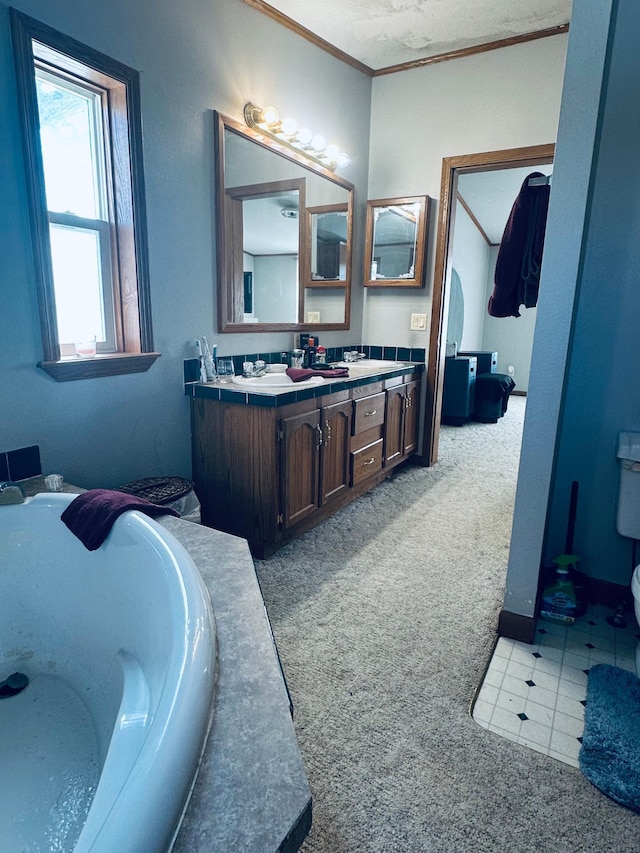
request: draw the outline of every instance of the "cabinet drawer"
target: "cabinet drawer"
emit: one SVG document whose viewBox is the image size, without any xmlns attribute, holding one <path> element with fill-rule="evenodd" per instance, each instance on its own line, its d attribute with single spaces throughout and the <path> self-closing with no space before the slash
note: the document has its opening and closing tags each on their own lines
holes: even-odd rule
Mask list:
<svg viewBox="0 0 640 853">
<path fill-rule="evenodd" d="M 379 440 L 351 454 L 352 460 L 352 485 L 355 485 L 373 474 L 382 470 L 383 448 L 383 439 Z"/>
<path fill-rule="evenodd" d="M 354 400 L 376 394 L 384 390 L 384 381 L 375 381 L 377 382 L 372 382 L 359 386 L 357 386 L 351 389 L 351 395 Z"/>
<path fill-rule="evenodd" d="M 354 424 L 353 431 L 355 435 L 382 424 L 384 422 L 385 404 L 385 393 L 375 394 L 375 395 L 356 400 L 354 404 Z"/>
</svg>

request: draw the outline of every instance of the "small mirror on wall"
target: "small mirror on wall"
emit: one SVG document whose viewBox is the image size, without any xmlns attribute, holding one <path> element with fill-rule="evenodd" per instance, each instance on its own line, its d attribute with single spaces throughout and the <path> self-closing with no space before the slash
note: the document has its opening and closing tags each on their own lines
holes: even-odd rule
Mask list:
<svg viewBox="0 0 640 853">
<path fill-rule="evenodd" d="M 428 204 L 428 196 L 415 196 L 388 199 L 368 200 L 367 206 L 364 285 L 379 287 L 424 287 Z"/>
<path fill-rule="evenodd" d="M 351 254 L 349 250 L 351 243 L 351 220 L 348 203 L 307 207 L 307 232 L 309 243 L 307 256 L 310 266 L 306 274 L 306 287 L 329 287 L 344 286 L 350 278 Z"/>
</svg>

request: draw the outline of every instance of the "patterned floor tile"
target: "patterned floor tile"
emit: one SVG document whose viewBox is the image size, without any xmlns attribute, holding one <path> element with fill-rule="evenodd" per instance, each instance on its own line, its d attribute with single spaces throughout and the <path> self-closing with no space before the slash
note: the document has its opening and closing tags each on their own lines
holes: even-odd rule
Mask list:
<svg viewBox="0 0 640 853">
<path fill-rule="evenodd" d="M 473 708 L 473 717 L 484 729 L 577 768 L 583 730 L 589 668 L 600 663 L 610 663 L 635 672 L 635 648 L 640 632 L 632 616 L 626 617 L 627 628 L 614 628 L 606 621 L 612 614 L 611 609 L 603 606 L 593 606 L 571 626 L 542 620 L 537 623 L 534 644 L 526 644 L 506 638 L 499 639 Z"/>
</svg>

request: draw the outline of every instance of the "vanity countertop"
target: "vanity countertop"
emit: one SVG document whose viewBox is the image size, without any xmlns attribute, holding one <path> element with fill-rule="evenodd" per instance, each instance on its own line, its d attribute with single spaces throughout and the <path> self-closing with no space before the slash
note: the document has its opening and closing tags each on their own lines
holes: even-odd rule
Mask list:
<svg viewBox="0 0 640 853">
<path fill-rule="evenodd" d="M 304 400 L 318 398 L 344 390 L 349 390 L 375 382 L 422 372 L 425 364 L 410 362 L 400 362 L 392 366 L 372 366 L 365 369 L 356 362 L 351 367 L 352 376 L 346 377 L 342 376 L 334 378 L 324 377 L 321 384 L 292 383 L 292 386 L 282 387 L 252 388 L 248 390 L 240 386 L 229 382 L 223 383 L 216 381 L 208 383 L 198 382 L 187 382 L 184 387 L 186 395 L 195 398 L 203 398 L 241 404 L 279 407 Z"/>
</svg>

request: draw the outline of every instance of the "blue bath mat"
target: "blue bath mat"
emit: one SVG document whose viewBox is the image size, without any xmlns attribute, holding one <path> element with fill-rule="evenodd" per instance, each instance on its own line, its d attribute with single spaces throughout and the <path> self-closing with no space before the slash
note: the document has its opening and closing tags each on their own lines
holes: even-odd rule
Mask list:
<svg viewBox="0 0 640 853">
<path fill-rule="evenodd" d="M 599 664 L 589 669 L 584 731 L 579 759 L 580 769 L 590 782 L 615 801 L 640 813 L 640 680 L 634 673 L 609 665 Z"/>
</svg>

